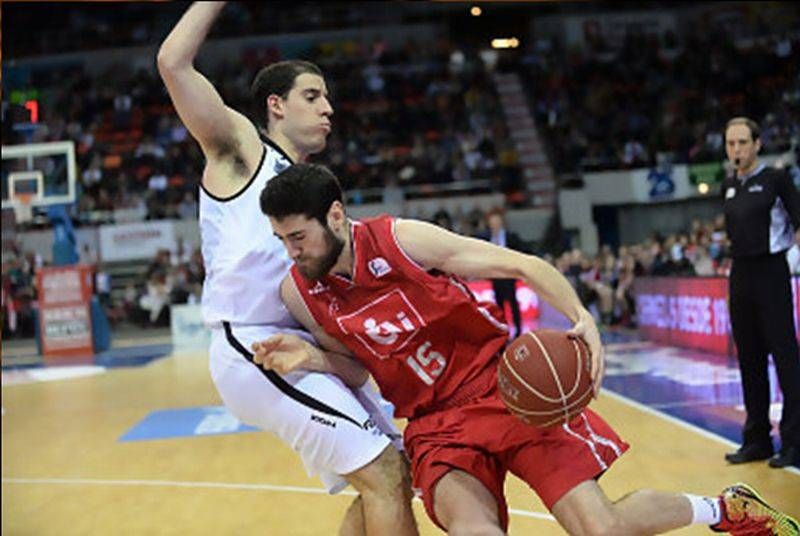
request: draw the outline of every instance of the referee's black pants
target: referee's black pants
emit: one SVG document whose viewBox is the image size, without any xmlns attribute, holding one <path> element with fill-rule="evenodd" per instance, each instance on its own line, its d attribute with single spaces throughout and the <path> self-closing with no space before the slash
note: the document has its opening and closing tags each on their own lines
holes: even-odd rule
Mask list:
<svg viewBox="0 0 800 536">
<path fill-rule="evenodd" d="M 744 257 L 734 259 L 729 281 L 730 313 L 733 335 L 737 348 L 742 380 L 744 402 L 747 414 L 743 432 L 743 444 L 769 444 L 771 427 L 769 418 L 770 390 L 768 371 L 768 354 L 772 354 L 784 403 L 780 426 L 782 445 L 800 447 L 800 354 L 794 328 L 790 275 L 786 255 L 782 253 L 755 257 Z"/>
</svg>

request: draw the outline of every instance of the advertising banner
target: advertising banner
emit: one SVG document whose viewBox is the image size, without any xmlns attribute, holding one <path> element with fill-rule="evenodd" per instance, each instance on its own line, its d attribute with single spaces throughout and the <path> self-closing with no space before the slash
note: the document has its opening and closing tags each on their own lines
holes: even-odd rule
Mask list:
<svg viewBox="0 0 800 536">
<path fill-rule="evenodd" d="M 639 330 L 649 339 L 661 343 L 680 347 L 696 349 L 723 355 L 735 355 L 735 347 L 731 333 L 728 304 L 728 279 L 720 277 L 703 278 L 657 277 L 638 278 L 634 283 Z M 798 322 L 800 315 L 800 278 L 794 277 L 792 283 L 794 295 L 796 333 L 800 333 Z"/>
<path fill-rule="evenodd" d="M 165 220 L 163 221 L 149 221 L 137 223 L 107 225 L 101 226 L 99 230 L 100 254 L 102 261 L 109 262 L 153 258 L 160 249 L 174 249 L 176 241 L 174 229 L 172 221 Z"/>
<path fill-rule="evenodd" d="M 39 324 L 44 358 L 68 356 L 89 355 L 93 352 L 92 328 L 90 308 L 90 302 L 92 295 L 92 267 L 87 265 L 72 265 L 56 267 L 43 267 L 36 272 L 36 282 L 39 298 Z"/>
</svg>

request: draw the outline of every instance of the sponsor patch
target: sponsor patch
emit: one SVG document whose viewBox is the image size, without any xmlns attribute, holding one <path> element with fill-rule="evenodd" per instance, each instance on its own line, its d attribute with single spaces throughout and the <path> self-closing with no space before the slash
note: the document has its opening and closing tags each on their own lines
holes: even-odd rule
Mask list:
<svg viewBox="0 0 800 536">
<path fill-rule="evenodd" d="M 380 257 L 376 257 L 368 261 L 368 267 L 371 273 L 377 278 L 382 277 L 390 272 L 391 268 L 388 263 L 384 258 Z"/>
</svg>

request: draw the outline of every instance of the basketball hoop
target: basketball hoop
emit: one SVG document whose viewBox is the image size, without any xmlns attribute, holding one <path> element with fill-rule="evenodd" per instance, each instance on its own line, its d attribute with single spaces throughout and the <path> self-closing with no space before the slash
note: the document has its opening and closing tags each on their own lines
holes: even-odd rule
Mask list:
<svg viewBox="0 0 800 536">
<path fill-rule="evenodd" d="M 30 193 L 16 193 L 15 198 L 16 202 L 14 206 L 14 210 L 17 223 L 24 223 L 32 221 L 32 215 L 33 209 L 31 202 L 35 196 Z"/>
<path fill-rule="evenodd" d="M 17 222 L 31 222 L 36 213 L 34 207 L 44 208 L 54 205 L 64 205 L 74 203 L 76 199 L 77 167 L 75 156 L 75 145 L 73 141 L 61 141 L 33 144 L 11 145 L 2 145 L 3 179 L 3 192 L 2 207 L 4 211 L 12 209 Z"/>
</svg>

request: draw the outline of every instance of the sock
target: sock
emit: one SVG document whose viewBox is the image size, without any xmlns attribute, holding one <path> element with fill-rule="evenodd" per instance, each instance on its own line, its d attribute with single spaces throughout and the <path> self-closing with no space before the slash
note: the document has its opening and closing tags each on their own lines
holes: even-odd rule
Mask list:
<svg viewBox="0 0 800 536">
<path fill-rule="evenodd" d="M 719 523 L 722 519 L 722 512 L 720 504 L 720 499 L 716 497 L 711 497 L 699 496 L 688 494 L 683 495 L 690 501 L 692 509 L 692 524 L 702 524 L 713 525 Z"/>
</svg>

